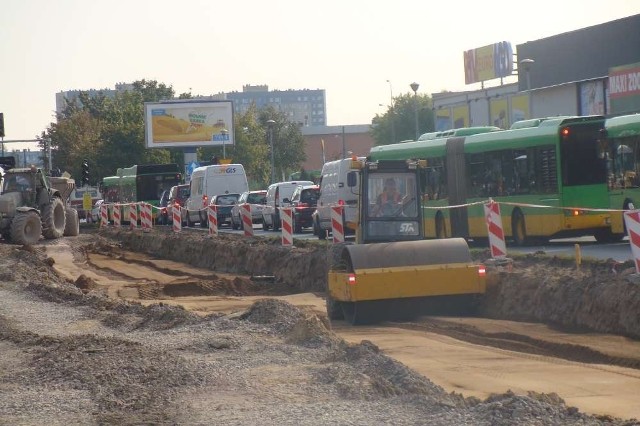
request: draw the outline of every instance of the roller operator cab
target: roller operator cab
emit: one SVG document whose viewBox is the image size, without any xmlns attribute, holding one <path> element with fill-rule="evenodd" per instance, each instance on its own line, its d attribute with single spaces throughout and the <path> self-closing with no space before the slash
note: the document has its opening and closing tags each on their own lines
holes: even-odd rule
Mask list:
<svg viewBox="0 0 640 426">
<path fill-rule="evenodd" d="M 422 194 L 425 183 L 426 160 L 384 160 L 373 162 L 353 159 L 347 179 L 348 187 L 358 186 L 358 215 L 356 221 L 356 244 L 335 246 L 328 277 L 327 312 L 330 319 L 344 319 L 353 324 L 364 324 L 387 320 L 399 320 L 410 319 L 421 314 L 466 313 L 476 305 L 478 296 L 484 293 L 486 287 L 484 266 L 473 263 L 466 240 L 460 238 L 424 240 L 422 212 Z"/>
</svg>

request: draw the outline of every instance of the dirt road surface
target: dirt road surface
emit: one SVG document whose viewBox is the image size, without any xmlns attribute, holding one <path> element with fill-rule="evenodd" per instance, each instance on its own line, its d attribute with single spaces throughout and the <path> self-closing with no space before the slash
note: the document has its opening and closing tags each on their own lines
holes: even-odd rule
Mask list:
<svg viewBox="0 0 640 426">
<path fill-rule="evenodd" d="M 4 245 L 6 272 L 0 278 L 0 294 L 6 302 L 0 309 L 0 348 L 9 355 L 1 363 L 0 397 L 14 395 L 0 406 L 0 419 L 27 424 L 44 424 L 43 416 L 25 413 L 24 405 L 36 404 L 49 423 L 159 422 L 189 424 L 478 424 L 638 424 L 640 409 L 640 342 L 626 333 L 602 332 L 610 329 L 635 331 L 635 323 L 624 314 L 633 307 L 618 306 L 618 321 L 600 318 L 592 331 L 584 327 L 591 322 L 575 308 L 564 326 L 551 302 L 543 310 L 530 298 L 531 310 L 555 320 L 552 327 L 540 321 L 516 321 L 500 318 L 425 317 L 413 323 L 389 323 L 368 327 L 353 327 L 336 320 L 327 331 L 322 285 L 316 282 L 322 274 L 321 256 L 305 246 L 285 260 L 279 247 L 255 241 L 247 248 L 233 239 L 224 243 L 235 248 L 212 258 L 215 267 L 208 267 L 202 256 L 211 256 L 205 248 L 187 264 L 179 242 L 164 236 L 141 236 L 132 242 L 129 235 L 89 234 L 42 243 L 34 252 Z M 497 302 L 515 290 L 503 283 L 499 291 L 495 290 L 486 312 L 503 317 L 507 311 L 527 312 L 513 303 Z M 42 401 L 42 388 L 31 376 L 57 389 Z M 526 290 L 529 270 L 515 280 Z M 562 280 L 577 274 L 548 269 Z M 43 362 L 56 373 L 54 379 L 37 364 Z M 224 256 L 235 259 L 234 268 L 225 267 Z M 556 294 L 570 291 L 549 283 Z M 278 262 L 264 254 L 273 251 L 281 258 Z M 46 311 L 45 322 L 35 312 Z M 598 290 L 601 299 L 607 290 Z M 273 305 L 260 300 L 273 299 Z"/>
</svg>

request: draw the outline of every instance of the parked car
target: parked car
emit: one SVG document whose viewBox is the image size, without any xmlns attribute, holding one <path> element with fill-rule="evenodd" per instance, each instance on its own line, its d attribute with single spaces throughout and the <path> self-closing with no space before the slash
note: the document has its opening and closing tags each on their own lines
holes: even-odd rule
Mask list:
<svg viewBox="0 0 640 426">
<path fill-rule="evenodd" d="M 252 223 L 256 224 L 258 223 L 262 223 L 262 211 L 266 202 L 266 198 L 267 190 L 258 190 L 256 191 L 247 191 L 241 194 L 236 204 L 231 208 L 231 225 L 233 229 L 240 229 L 242 226 L 242 221 L 240 215 L 240 206 L 246 203 L 250 204 L 251 208 Z"/>
<path fill-rule="evenodd" d="M 168 218 L 167 207 L 169 199 L 170 190 L 164 190 L 161 195 L 158 206 L 157 219 L 157 225 L 164 225 L 168 224 Z"/>
<path fill-rule="evenodd" d="M 173 208 L 177 206 L 183 207 L 190 194 L 190 184 L 182 184 L 171 187 L 171 188 L 168 192 L 168 197 L 167 202 L 163 209 L 160 210 L 160 214 L 158 217 L 158 224 L 171 224 L 172 220 Z M 161 207 L 162 205 L 162 197 L 161 199 Z"/>
<path fill-rule="evenodd" d="M 219 227 L 225 224 L 231 225 L 231 211 L 232 207 L 236 204 L 241 194 L 233 193 L 230 194 L 214 195 L 211 199 L 209 205 L 217 205 L 217 218 Z M 207 221 L 204 221 L 205 225 L 207 225 Z M 202 221 L 201 224 L 202 227 Z"/>
<path fill-rule="evenodd" d="M 319 185 L 299 185 L 295 190 L 291 197 L 289 205 L 293 208 L 293 222 L 292 227 L 295 233 L 301 233 L 303 228 L 313 227 L 313 214 L 316 209 L 317 204 L 320 194 Z"/>
</svg>

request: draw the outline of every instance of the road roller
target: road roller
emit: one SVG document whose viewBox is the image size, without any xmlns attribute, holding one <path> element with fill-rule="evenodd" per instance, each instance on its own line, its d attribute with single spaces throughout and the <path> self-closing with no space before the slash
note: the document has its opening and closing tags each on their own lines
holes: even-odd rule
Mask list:
<svg viewBox="0 0 640 426">
<path fill-rule="evenodd" d="M 486 288 L 485 267 L 473 262 L 466 239 L 458 238 L 425 240 L 422 213 L 423 193 L 427 183 L 428 172 L 426 160 L 389 160 L 371 161 L 354 159 L 347 177 L 347 185 L 358 194 L 358 212 L 355 243 L 337 244 L 332 247 L 326 300 L 328 317 L 332 320 L 344 319 L 353 325 L 374 323 L 387 320 L 409 320 L 419 315 L 460 314 L 471 313 Z"/>
</svg>

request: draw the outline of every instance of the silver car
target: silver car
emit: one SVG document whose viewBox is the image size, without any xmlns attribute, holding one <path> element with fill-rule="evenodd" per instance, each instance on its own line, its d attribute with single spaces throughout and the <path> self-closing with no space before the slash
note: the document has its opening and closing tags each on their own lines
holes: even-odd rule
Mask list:
<svg viewBox="0 0 640 426">
<path fill-rule="evenodd" d="M 266 190 L 258 190 L 256 191 L 249 191 L 242 193 L 236 204 L 232 207 L 231 214 L 231 225 L 233 229 L 239 229 L 242 227 L 242 223 L 240 215 L 240 209 L 242 204 L 248 203 L 251 205 L 252 221 L 254 224 L 258 223 L 262 223 L 262 211 L 266 202 Z"/>
</svg>

